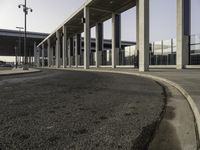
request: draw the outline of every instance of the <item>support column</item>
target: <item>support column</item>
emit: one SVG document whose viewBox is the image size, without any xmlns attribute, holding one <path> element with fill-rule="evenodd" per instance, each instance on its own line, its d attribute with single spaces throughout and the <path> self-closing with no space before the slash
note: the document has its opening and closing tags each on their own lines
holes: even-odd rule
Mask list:
<svg viewBox="0 0 200 150">
<path fill-rule="evenodd" d="M 138 24 L 139 30 L 139 40 L 138 44 L 139 48 L 139 71 L 144 72 L 149 70 L 149 0 L 138 0 L 137 4 L 139 4 L 135 7 L 137 7 L 139 15 L 137 22 L 139 22 L 139 26 Z"/>
<path fill-rule="evenodd" d="M 37 47 L 36 57 L 36 61 L 37 67 L 40 67 L 40 47 Z"/>
<path fill-rule="evenodd" d="M 81 44 L 81 34 L 77 34 L 76 37 L 76 41 L 75 39 L 76 44 L 75 49 L 75 65 L 77 68 L 79 64 L 80 66 L 80 58 Z"/>
<path fill-rule="evenodd" d="M 69 64 L 70 69 L 71 68 L 73 60 L 73 56 L 74 44 L 73 37 L 70 37 L 69 40 L 69 45 L 68 58 L 69 63 L 68 61 Z"/>
<path fill-rule="evenodd" d="M 134 65 L 135 68 L 139 68 L 139 0 L 136 0 L 136 51 L 134 53 L 135 56 Z"/>
<path fill-rule="evenodd" d="M 119 14 L 112 14 L 112 68 L 116 68 L 116 65 L 119 65 L 119 52 L 121 48 L 121 15 Z"/>
<path fill-rule="evenodd" d="M 84 39 L 84 69 L 89 69 L 89 64 L 90 60 L 89 62 L 90 56 L 89 58 L 90 46 L 90 28 L 89 21 L 90 23 L 89 18 L 90 20 L 89 15 L 89 7 L 85 7 L 84 10 L 84 21 L 85 19 L 84 26 L 84 36 L 85 34 Z"/>
<path fill-rule="evenodd" d="M 63 43 L 62 41 L 63 47 L 63 68 L 66 68 L 67 62 L 66 53 L 67 55 L 67 27 L 65 24 L 63 27 Z"/>
<path fill-rule="evenodd" d="M 177 42 L 176 55 L 176 61 L 177 69 L 182 69 L 187 65 L 189 64 L 189 37 L 191 33 L 191 0 L 177 0 L 177 33 L 176 38 Z"/>
<path fill-rule="evenodd" d="M 98 69 L 99 65 L 102 65 L 102 57 L 103 43 L 103 23 L 97 23 L 96 26 L 96 57 L 95 55 L 96 59 L 96 66 Z"/>
<path fill-rule="evenodd" d="M 37 49 L 36 42 L 34 42 L 34 65 L 37 66 Z M 20 58 L 20 55 L 19 56 Z"/>
<path fill-rule="evenodd" d="M 51 67 L 52 65 L 52 59 L 51 55 L 52 57 L 51 52 L 51 44 L 50 39 L 47 40 L 48 46 L 48 55 L 47 53 L 48 57 L 48 67 Z"/>
<path fill-rule="evenodd" d="M 58 30 L 56 33 L 56 67 L 59 68 L 60 66 L 60 34 Z"/>
<path fill-rule="evenodd" d="M 45 47 L 43 43 L 42 45 L 42 67 L 44 67 L 45 66 L 44 61 L 44 55 Z"/>
<path fill-rule="evenodd" d="M 68 57 L 68 67 L 71 68 L 71 48 L 70 37 L 68 40 L 68 55 L 67 53 Z"/>
</svg>

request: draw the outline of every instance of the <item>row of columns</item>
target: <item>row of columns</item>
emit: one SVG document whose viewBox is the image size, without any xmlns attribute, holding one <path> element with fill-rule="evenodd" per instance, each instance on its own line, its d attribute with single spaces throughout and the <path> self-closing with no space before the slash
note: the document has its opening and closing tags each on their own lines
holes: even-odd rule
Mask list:
<svg viewBox="0 0 200 150">
<path fill-rule="evenodd" d="M 148 71 L 149 67 L 149 45 L 150 47 L 149 40 L 149 0 L 136 0 L 136 33 L 136 41 L 137 45 L 136 46 L 139 53 L 139 71 Z M 188 64 L 189 53 L 188 50 L 188 35 L 190 35 L 190 0 L 177 0 L 177 69 L 181 69 Z M 70 68 L 72 64 L 73 53 L 74 49 L 74 40 L 72 37 L 68 37 L 67 32 L 67 27 L 65 24 L 62 29 L 62 32 L 58 31 L 56 33 L 56 67 L 60 67 L 62 62 L 64 68 L 67 66 L 67 60 Z M 117 65 L 119 65 L 119 52 L 121 48 L 121 15 L 114 13 L 112 15 L 112 68 L 116 68 Z M 90 64 L 90 39 L 91 35 L 90 30 L 90 9 L 87 5 L 84 9 L 84 69 L 88 69 Z M 103 47 L 103 23 L 101 22 L 96 24 L 96 67 L 98 68 L 101 63 L 101 58 Z M 75 65 L 77 68 L 80 63 L 81 41 L 81 33 L 76 34 L 75 51 Z M 51 50 L 52 52 L 50 40 L 47 41 L 48 49 L 48 64 L 49 68 L 52 64 L 52 56 Z M 42 46 L 42 66 L 44 66 L 44 43 Z M 62 38 L 62 61 L 61 61 L 61 36 Z"/>
</svg>

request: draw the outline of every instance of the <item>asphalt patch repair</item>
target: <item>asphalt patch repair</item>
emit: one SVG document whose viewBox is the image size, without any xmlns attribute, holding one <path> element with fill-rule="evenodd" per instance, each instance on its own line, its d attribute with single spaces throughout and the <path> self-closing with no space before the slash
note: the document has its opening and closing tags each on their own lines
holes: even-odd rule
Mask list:
<svg viewBox="0 0 200 150">
<path fill-rule="evenodd" d="M 156 127 L 162 116 L 163 109 L 165 108 L 165 102 L 166 98 L 164 94 L 163 87 L 155 82 L 147 79 L 125 75 L 106 73 L 94 73 L 84 72 L 62 71 L 42 70 L 44 71 L 36 74 L 8 76 L 8 78 L 4 77 L 0 77 L 0 86 L 1 90 L 0 97 L 1 104 L 0 107 L 0 149 L 51 149 L 74 149 L 78 150 L 103 149 L 107 150 L 120 149 L 124 150 L 131 149 L 140 150 L 147 149 L 148 145 L 152 138 Z"/>
</svg>

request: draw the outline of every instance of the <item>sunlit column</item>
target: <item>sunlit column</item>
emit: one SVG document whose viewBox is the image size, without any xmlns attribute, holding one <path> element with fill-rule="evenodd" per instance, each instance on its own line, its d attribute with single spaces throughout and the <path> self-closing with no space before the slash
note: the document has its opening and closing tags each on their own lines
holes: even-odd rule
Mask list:
<svg viewBox="0 0 200 150">
<path fill-rule="evenodd" d="M 121 16 L 122 15 L 118 14 L 113 13 L 112 16 L 112 68 L 116 68 L 117 65 L 119 65 L 119 52 L 121 48 Z"/>
<path fill-rule="evenodd" d="M 90 60 L 89 62 L 90 56 L 89 58 L 90 46 L 90 26 L 89 21 L 90 23 L 89 18 L 90 20 L 89 15 L 89 7 L 85 7 L 84 10 L 84 36 L 85 34 L 84 39 L 84 69 L 89 69 L 89 64 Z"/>
<path fill-rule="evenodd" d="M 65 24 L 63 27 L 63 34 L 62 41 L 63 39 L 62 45 L 63 43 L 62 47 L 63 45 L 63 68 L 66 68 L 67 62 L 67 57 L 66 59 L 67 51 L 67 46 L 68 48 L 67 43 L 68 43 L 67 40 L 67 27 Z"/>
<path fill-rule="evenodd" d="M 96 66 L 98 69 L 99 65 L 102 65 L 102 57 L 103 43 L 103 23 L 97 23 L 96 26 L 96 56 L 95 54 L 96 60 Z"/>
<path fill-rule="evenodd" d="M 176 26 L 177 34 L 177 39 L 176 58 L 177 62 L 176 60 L 177 69 L 182 69 L 187 65 L 189 64 L 189 38 L 191 31 L 191 0 L 177 0 L 177 28 Z"/>
<path fill-rule="evenodd" d="M 59 68 L 60 66 L 60 33 L 58 30 L 56 33 L 56 67 Z"/>
<path fill-rule="evenodd" d="M 139 30 L 139 36 L 137 40 L 139 39 L 138 45 L 139 47 L 139 71 L 144 72 L 149 70 L 149 0 L 138 0 L 136 8 L 140 10 L 138 10 L 138 15 L 139 15 L 137 19 L 138 19 L 137 22 L 139 22 L 139 26 L 138 24 Z"/>
</svg>

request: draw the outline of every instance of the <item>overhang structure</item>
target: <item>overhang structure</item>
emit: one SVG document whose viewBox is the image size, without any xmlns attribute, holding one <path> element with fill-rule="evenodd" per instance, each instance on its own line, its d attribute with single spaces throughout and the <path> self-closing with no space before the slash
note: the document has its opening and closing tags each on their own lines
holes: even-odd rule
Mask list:
<svg viewBox="0 0 200 150">
<path fill-rule="evenodd" d="M 52 47 L 56 47 L 56 67 L 67 66 L 71 67 L 72 51 L 75 45 L 77 49 L 75 55 L 75 60 L 79 59 L 80 43 L 80 35 L 83 31 L 84 35 L 84 68 L 87 69 L 90 67 L 90 56 L 91 52 L 90 48 L 91 46 L 90 41 L 91 37 L 90 34 L 90 30 L 92 27 L 96 27 L 96 67 L 100 66 L 99 62 L 101 55 L 102 48 L 103 42 L 103 22 L 111 18 L 112 18 L 112 68 L 115 68 L 119 63 L 119 53 L 121 49 L 121 13 L 133 7 L 136 7 L 136 26 L 137 36 L 136 43 L 139 56 L 139 71 L 148 71 L 149 67 L 149 46 L 150 48 L 149 39 L 149 0 L 87 0 L 82 6 L 67 19 L 46 38 L 37 46 L 42 52 L 46 47 L 48 50 L 48 58 L 50 63 Z M 187 48 L 184 43 L 188 40 L 187 37 L 190 33 L 190 0 L 177 0 L 177 68 L 182 70 L 187 63 Z M 75 41 L 73 37 L 77 37 Z M 61 55 L 61 50 L 64 55 Z M 49 68 L 51 65 L 49 62 Z M 130 22 L 132 19 L 130 17 Z"/>
</svg>

